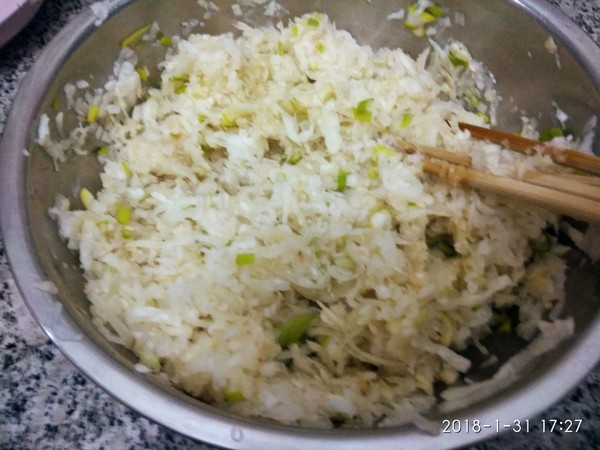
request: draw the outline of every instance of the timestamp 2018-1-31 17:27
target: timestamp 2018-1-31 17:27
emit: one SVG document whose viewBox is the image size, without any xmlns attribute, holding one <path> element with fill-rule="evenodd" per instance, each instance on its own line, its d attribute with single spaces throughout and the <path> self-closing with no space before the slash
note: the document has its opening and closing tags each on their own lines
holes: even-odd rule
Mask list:
<svg viewBox="0 0 600 450">
<path fill-rule="evenodd" d="M 543 433 L 550 433 L 558 431 L 564 433 L 578 433 L 582 427 L 583 419 L 540 419 L 535 421 L 528 419 L 521 420 L 517 419 L 511 422 L 505 423 L 499 420 L 495 420 L 490 422 L 485 422 L 475 419 L 444 419 L 442 422 L 442 433 L 479 433 L 488 430 L 499 433 L 505 430 L 509 430 L 516 433 L 528 433 L 534 431 L 539 431 Z"/>
</svg>

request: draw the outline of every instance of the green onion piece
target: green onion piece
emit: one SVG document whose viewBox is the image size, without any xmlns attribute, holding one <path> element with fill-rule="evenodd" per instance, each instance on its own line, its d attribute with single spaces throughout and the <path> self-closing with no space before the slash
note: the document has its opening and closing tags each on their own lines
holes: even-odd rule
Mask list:
<svg viewBox="0 0 600 450">
<path fill-rule="evenodd" d="M 318 19 L 312 17 L 308 19 L 306 23 L 308 26 L 315 27 L 319 27 L 320 23 Z"/>
<path fill-rule="evenodd" d="M 207 117 L 206 115 L 202 114 L 198 114 L 197 116 L 197 120 L 201 123 L 205 121 L 206 121 Z"/>
<path fill-rule="evenodd" d="M 426 12 L 432 15 L 437 18 L 440 18 L 445 16 L 446 15 L 445 11 L 441 8 L 441 6 L 436 3 L 435 3 L 430 6 L 426 8 L 425 9 Z"/>
<path fill-rule="evenodd" d="M 236 265 L 241 266 L 252 265 L 255 261 L 255 257 L 254 253 L 241 253 L 236 255 L 236 260 L 235 258 Z"/>
<path fill-rule="evenodd" d="M 93 194 L 86 188 L 82 188 L 80 191 L 80 198 L 84 207 L 87 209 L 89 209 L 94 198 Z"/>
<path fill-rule="evenodd" d="M 412 121 L 412 115 L 407 113 L 406 113 L 402 115 L 401 124 L 400 123 L 401 128 L 404 128 L 408 126 Z"/>
<path fill-rule="evenodd" d="M 221 123 L 221 128 L 225 129 L 226 128 L 230 128 L 236 126 L 236 122 L 235 119 L 231 119 L 231 118 L 227 116 L 228 115 L 224 113 L 222 114 Z"/>
<path fill-rule="evenodd" d="M 539 139 L 540 141 L 545 142 L 549 141 L 556 137 L 561 137 L 565 136 L 563 130 L 557 127 L 553 127 L 548 129 L 541 132 L 540 131 Z"/>
<path fill-rule="evenodd" d="M 368 170 L 368 178 L 369 178 L 374 180 L 379 178 L 379 174 L 378 172 L 374 167 L 370 167 Z"/>
<path fill-rule="evenodd" d="M 475 109 L 479 106 L 480 102 L 479 98 L 477 96 L 473 91 L 469 90 L 465 92 L 465 93 L 467 100 L 470 106 Z"/>
<path fill-rule="evenodd" d="M 366 99 L 359 102 L 355 108 L 353 108 L 354 116 L 357 120 L 365 122 L 370 122 L 372 118 L 372 113 L 369 108 L 374 99 Z"/>
<path fill-rule="evenodd" d="M 143 81 L 147 81 L 149 74 L 149 73 L 145 68 L 141 67 L 137 67 L 136 70 L 136 71 L 139 75 L 140 79 Z"/>
<path fill-rule="evenodd" d="M 91 104 L 87 114 L 87 118 L 86 119 L 88 123 L 93 123 L 96 121 L 99 111 L 99 106 L 95 104 Z"/>
<path fill-rule="evenodd" d="M 201 148 L 204 153 L 209 153 L 215 150 L 215 148 L 205 143 L 203 143 L 202 145 L 201 143 Z"/>
<path fill-rule="evenodd" d="M 279 41 L 278 44 L 278 55 L 285 55 L 286 52 L 285 49 L 283 42 Z"/>
<path fill-rule="evenodd" d="M 291 32 L 293 36 L 298 36 L 299 34 L 299 29 L 297 24 L 293 24 L 291 28 Z"/>
<path fill-rule="evenodd" d="M 127 37 L 121 41 L 121 46 L 124 47 L 128 47 L 136 41 L 147 32 L 148 32 L 152 25 L 153 24 L 149 23 L 141 27 L 135 31 Z"/>
<path fill-rule="evenodd" d="M 131 239 L 133 236 L 133 232 L 131 229 L 123 227 L 121 230 L 121 237 L 124 239 Z"/>
<path fill-rule="evenodd" d="M 372 163 L 378 164 L 379 160 L 379 154 L 382 154 L 386 156 L 392 156 L 398 153 L 394 150 L 386 146 L 382 145 L 378 145 L 373 148 L 371 160 L 374 162 Z"/>
<path fill-rule="evenodd" d="M 156 36 L 158 40 L 159 43 L 163 46 L 167 47 L 171 45 L 172 44 L 172 40 L 170 36 L 166 34 L 159 30 Z"/>
<path fill-rule="evenodd" d="M 469 64 L 468 60 L 462 58 L 451 51 L 448 52 L 448 57 L 453 66 L 457 68 L 459 67 L 463 67 L 468 68 Z"/>
<path fill-rule="evenodd" d="M 340 192 L 346 191 L 347 187 L 347 177 L 349 173 L 341 168 L 338 172 L 337 179 L 337 186 L 336 190 Z"/>
<path fill-rule="evenodd" d="M 229 247 L 233 244 L 234 240 L 235 239 L 230 239 L 230 240 L 226 242 L 225 246 L 228 247 Z"/>
<path fill-rule="evenodd" d="M 436 21 L 438 19 L 432 14 L 431 14 L 425 10 L 419 16 L 419 17 L 425 24 L 429 24 Z"/>
<path fill-rule="evenodd" d="M 126 162 L 127 161 L 122 160 L 121 163 L 121 165 L 124 171 L 127 176 L 131 176 L 132 175 L 132 171 L 131 170 Z"/>
<path fill-rule="evenodd" d="M 326 347 L 329 342 L 331 338 L 329 335 L 323 335 L 318 338 L 318 342 L 321 347 Z"/>
<path fill-rule="evenodd" d="M 110 147 L 107 145 L 99 147 L 96 151 L 96 154 L 100 156 L 105 156 L 109 153 Z"/>
<path fill-rule="evenodd" d="M 292 317 L 292 318 L 280 326 L 278 334 L 277 341 L 281 347 L 285 348 L 290 346 L 291 344 L 298 343 L 302 337 L 308 330 L 311 324 L 316 317 L 317 314 L 309 313 Z"/>
<path fill-rule="evenodd" d="M 131 216 L 131 209 L 127 207 L 123 206 L 119 206 L 115 214 L 115 218 L 119 224 L 124 225 L 128 224 L 130 222 Z"/>
<path fill-rule="evenodd" d="M 323 43 L 321 42 L 319 42 L 316 47 L 316 48 L 319 53 L 323 53 L 325 51 L 325 47 Z"/>
<path fill-rule="evenodd" d="M 302 160 L 303 156 L 302 155 L 299 151 L 295 150 L 296 151 L 293 151 L 288 160 L 289 163 L 293 165 L 295 165 Z"/>
<path fill-rule="evenodd" d="M 490 120 L 489 116 L 482 112 L 477 112 L 476 115 L 481 118 L 484 122 L 485 123 L 489 123 L 490 121 Z"/>
<path fill-rule="evenodd" d="M 184 93 L 189 83 L 189 75 L 183 75 L 181 76 L 175 76 L 170 78 L 170 79 L 173 83 L 175 93 L 178 94 Z"/>
<path fill-rule="evenodd" d="M 417 205 L 417 203 L 413 201 L 407 201 L 407 206 L 412 207 L 416 207 Z"/>
<path fill-rule="evenodd" d="M 57 97 L 54 97 L 51 103 L 51 106 L 52 110 L 57 111 L 58 111 L 60 107 L 60 103 Z"/>
<path fill-rule="evenodd" d="M 235 403 L 246 399 L 242 391 L 235 391 L 223 390 L 223 395 L 226 402 L 231 403 Z"/>
</svg>

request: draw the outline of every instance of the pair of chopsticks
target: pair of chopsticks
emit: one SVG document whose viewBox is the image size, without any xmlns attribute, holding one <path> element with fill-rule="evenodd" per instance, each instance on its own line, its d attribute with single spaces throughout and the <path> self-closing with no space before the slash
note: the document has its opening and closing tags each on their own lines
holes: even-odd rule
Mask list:
<svg viewBox="0 0 600 450">
<path fill-rule="evenodd" d="M 398 143 L 398 147 L 404 151 L 421 153 L 424 157 L 423 164 L 424 171 L 439 176 L 452 182 L 461 183 L 476 189 L 517 200 L 591 223 L 600 224 L 600 177 L 571 174 L 525 171 L 521 179 L 508 178 L 478 171 L 473 169 L 470 155 L 452 153 L 439 148 Z M 513 135 L 500 131 L 459 122 L 459 128 L 463 131 L 469 131 L 473 138 L 492 142 L 522 153 L 529 154 L 539 152 L 550 157 L 555 163 L 574 168 L 593 174 L 600 174 L 600 158 L 572 150 L 558 148 L 538 141 Z"/>
</svg>

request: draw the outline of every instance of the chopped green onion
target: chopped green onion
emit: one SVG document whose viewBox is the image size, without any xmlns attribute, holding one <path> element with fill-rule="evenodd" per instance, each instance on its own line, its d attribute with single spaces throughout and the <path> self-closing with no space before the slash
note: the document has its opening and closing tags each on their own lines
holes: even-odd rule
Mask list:
<svg viewBox="0 0 600 450">
<path fill-rule="evenodd" d="M 170 36 L 166 34 L 161 31 L 159 31 L 156 36 L 158 40 L 159 43 L 163 46 L 167 47 L 171 45 L 172 44 L 172 40 Z"/>
<path fill-rule="evenodd" d="M 99 111 L 99 106 L 95 104 L 91 104 L 87 114 L 87 118 L 86 119 L 88 123 L 93 123 L 96 121 Z"/>
<path fill-rule="evenodd" d="M 94 198 L 93 194 L 86 188 L 82 188 L 80 191 L 80 198 L 84 207 L 87 209 L 89 209 Z"/>
<path fill-rule="evenodd" d="M 482 112 L 477 112 L 476 115 L 481 118 L 484 122 L 485 123 L 489 123 L 490 121 L 490 120 L 489 116 Z"/>
<path fill-rule="evenodd" d="M 319 42 L 316 47 L 316 48 L 319 53 L 323 53 L 325 51 L 325 47 L 323 43 L 321 42 Z"/>
<path fill-rule="evenodd" d="M 402 115 L 401 124 L 400 123 L 401 128 L 404 128 L 408 126 L 412 121 L 412 115 L 407 113 L 406 113 Z"/>
<path fill-rule="evenodd" d="M 201 148 L 204 153 L 209 153 L 215 150 L 216 149 L 208 144 L 204 143 L 202 145 L 201 143 Z"/>
<path fill-rule="evenodd" d="M 198 114 L 197 116 L 197 120 L 201 123 L 205 121 L 206 121 L 207 117 L 206 115 L 202 114 Z"/>
<path fill-rule="evenodd" d="M 374 180 L 379 178 L 379 174 L 378 172 L 374 167 L 370 167 L 368 170 L 368 178 L 369 178 Z"/>
<path fill-rule="evenodd" d="M 246 399 L 242 391 L 235 391 L 223 390 L 223 395 L 226 402 L 231 403 L 235 403 Z"/>
<path fill-rule="evenodd" d="M 293 151 L 288 160 L 289 163 L 293 165 L 294 165 L 301 161 L 303 157 L 301 153 L 297 150 Z"/>
<path fill-rule="evenodd" d="M 347 179 L 349 172 L 346 171 L 342 169 L 341 168 L 338 172 L 337 179 L 337 191 L 342 192 L 346 190 L 347 188 Z"/>
<path fill-rule="evenodd" d="M 255 261 L 255 257 L 254 253 L 241 253 L 236 255 L 236 260 L 235 258 L 236 265 L 241 266 L 252 265 Z"/>
<path fill-rule="evenodd" d="M 369 108 L 374 99 L 367 99 L 360 101 L 357 105 L 353 110 L 355 119 L 365 122 L 370 122 L 372 118 L 372 112 Z"/>
<path fill-rule="evenodd" d="M 229 247 L 233 244 L 234 240 L 235 239 L 230 239 L 230 240 L 226 242 L 225 246 L 228 247 Z"/>
<path fill-rule="evenodd" d="M 149 73 L 146 68 L 141 67 L 137 67 L 136 70 L 136 71 L 139 75 L 139 76 L 142 81 L 147 81 L 149 74 Z"/>
<path fill-rule="evenodd" d="M 317 314 L 309 313 L 292 317 L 291 319 L 281 325 L 278 333 L 277 342 L 284 348 L 289 347 L 291 344 L 298 343 L 302 337 L 308 330 L 313 321 L 316 317 Z"/>
<path fill-rule="evenodd" d="M 419 16 L 420 19 L 426 24 L 428 24 L 436 21 L 438 19 L 432 14 L 431 14 L 425 10 Z"/>
<path fill-rule="evenodd" d="M 121 163 L 122 168 L 127 176 L 131 176 L 132 175 L 132 171 L 131 170 L 126 162 L 127 161 L 122 160 Z"/>
<path fill-rule="evenodd" d="M 96 151 L 96 154 L 100 156 L 105 156 L 109 153 L 110 147 L 107 145 L 99 147 Z"/>
<path fill-rule="evenodd" d="M 175 93 L 178 94 L 184 93 L 189 83 L 189 75 L 183 75 L 181 76 L 175 76 L 170 78 L 170 79 L 173 83 Z"/>
<path fill-rule="evenodd" d="M 149 23 L 149 24 L 142 26 L 127 37 L 121 41 L 121 46 L 124 47 L 128 47 L 136 41 L 142 36 L 149 31 L 152 26 L 152 23 Z"/>
<path fill-rule="evenodd" d="M 297 24 L 293 24 L 291 28 L 291 32 L 293 36 L 298 36 L 299 34 L 299 29 Z"/>
<path fill-rule="evenodd" d="M 123 227 L 121 230 L 121 237 L 124 239 L 131 239 L 133 236 L 133 232 L 131 229 Z"/>
<path fill-rule="evenodd" d="M 416 30 L 420 28 L 421 29 L 423 28 L 421 24 L 414 23 L 406 21 L 404 23 L 405 28 L 409 29 L 410 30 Z"/>
<path fill-rule="evenodd" d="M 285 55 L 286 52 L 285 49 L 283 42 L 279 41 L 278 44 L 278 54 L 281 55 Z"/>
<path fill-rule="evenodd" d="M 318 19 L 312 17 L 308 19 L 306 23 L 308 26 L 315 27 L 319 27 L 320 23 Z"/>
<path fill-rule="evenodd" d="M 412 207 L 416 207 L 417 205 L 417 203 L 413 201 L 407 201 L 407 206 Z"/>
<path fill-rule="evenodd" d="M 130 222 L 131 216 L 131 209 L 127 207 L 123 206 L 119 206 L 115 214 L 115 218 L 119 224 L 124 225 L 128 224 Z"/>
<path fill-rule="evenodd" d="M 392 156 L 396 154 L 397 152 L 390 148 L 386 146 L 382 145 L 377 145 L 372 149 L 372 153 L 371 160 L 377 165 L 379 161 L 379 154 L 382 154 L 386 156 Z"/>
<path fill-rule="evenodd" d="M 543 142 L 545 142 L 550 141 L 556 137 L 561 137 L 565 136 L 563 130 L 557 127 L 553 127 L 548 129 L 541 132 L 540 132 L 539 136 L 539 140 Z"/>
<path fill-rule="evenodd" d="M 236 126 L 236 120 L 229 117 L 227 114 L 223 113 L 222 115 L 221 122 L 221 128 L 224 129 L 234 127 Z"/>
<path fill-rule="evenodd" d="M 437 18 L 440 18 L 445 16 L 446 15 L 445 11 L 441 8 L 441 6 L 436 3 L 434 3 L 425 9 L 426 12 L 432 15 Z"/>
<path fill-rule="evenodd" d="M 448 57 L 453 66 L 458 68 L 459 67 L 463 67 L 467 68 L 469 65 L 469 61 L 459 56 L 454 52 L 450 50 L 448 53 Z"/>
<path fill-rule="evenodd" d="M 326 347 L 329 342 L 331 338 L 329 335 L 319 336 L 318 341 L 319 345 L 321 345 L 321 347 Z"/>
<path fill-rule="evenodd" d="M 60 103 L 57 97 L 54 97 L 51 103 L 51 107 L 54 111 L 58 111 L 60 107 Z"/>
</svg>

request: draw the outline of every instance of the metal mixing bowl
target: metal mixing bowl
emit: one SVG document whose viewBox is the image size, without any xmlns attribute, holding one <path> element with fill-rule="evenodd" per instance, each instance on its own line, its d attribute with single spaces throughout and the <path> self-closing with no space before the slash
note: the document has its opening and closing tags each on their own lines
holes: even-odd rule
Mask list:
<svg viewBox="0 0 600 450">
<path fill-rule="evenodd" d="M 496 435 L 495 429 L 430 436 L 412 427 L 359 430 L 338 429 L 325 431 L 284 426 L 265 421 L 237 417 L 205 404 L 173 388 L 158 375 L 138 373 L 133 367 L 136 358 L 129 352 L 106 341 L 92 325 L 76 256 L 67 250 L 47 212 L 57 193 L 73 198 L 73 183 L 97 187 L 99 166 L 94 157 L 77 157 L 56 171 L 50 157 L 34 144 L 40 113 L 50 110 L 54 98 L 63 98 L 64 83 L 84 79 L 99 87 L 108 75 L 119 50 L 119 40 L 150 21 L 157 20 L 163 30 L 173 35 L 181 32 L 181 23 L 206 12 L 193 0 L 114 0 L 101 3 L 108 7 L 109 17 L 102 21 L 87 9 L 65 28 L 44 51 L 21 86 L 5 128 L 0 157 L 0 222 L 11 267 L 21 292 L 36 319 L 67 357 L 92 379 L 120 401 L 148 417 L 183 434 L 217 445 L 240 448 L 441 448 L 458 446 Z M 520 122 L 514 105 L 539 120 L 541 129 L 554 125 L 555 101 L 570 117 L 574 133 L 580 133 L 587 120 L 600 110 L 600 50 L 582 31 L 543 0 L 440 0 L 441 4 L 464 14 L 465 26 L 454 25 L 435 39 L 455 38 L 466 43 L 475 58 L 484 61 L 496 76 L 498 92 L 505 99 L 499 113 L 499 128 L 515 129 Z M 432 415 L 433 419 L 476 419 L 484 423 L 511 424 L 514 420 L 531 417 L 548 407 L 578 383 L 600 361 L 599 272 L 589 265 L 570 271 L 567 285 L 568 299 L 565 314 L 576 318 L 575 336 L 538 360 L 525 376 L 489 399 L 444 417 Z M 280 0 L 292 16 L 316 10 L 329 14 L 340 28 L 349 29 L 360 42 L 376 46 L 401 46 L 415 55 L 428 44 L 405 29 L 400 22 L 387 20 L 387 15 L 409 5 L 407 0 L 330 0 Z M 215 33 L 233 30 L 232 0 L 219 1 L 220 10 L 194 30 Z M 489 342 L 505 358 L 518 350 L 518 341 L 503 336 Z M 254 25 L 273 19 L 263 16 L 263 6 L 245 7 L 244 20 Z M 51 280 L 58 289 L 57 296 L 35 288 L 39 280 Z M 543 43 L 551 35 L 558 44 L 559 70 L 555 56 L 546 50 Z M 157 61 L 161 52 L 142 50 L 144 61 Z M 477 370 L 469 376 L 476 378 L 486 374 Z"/>
</svg>

